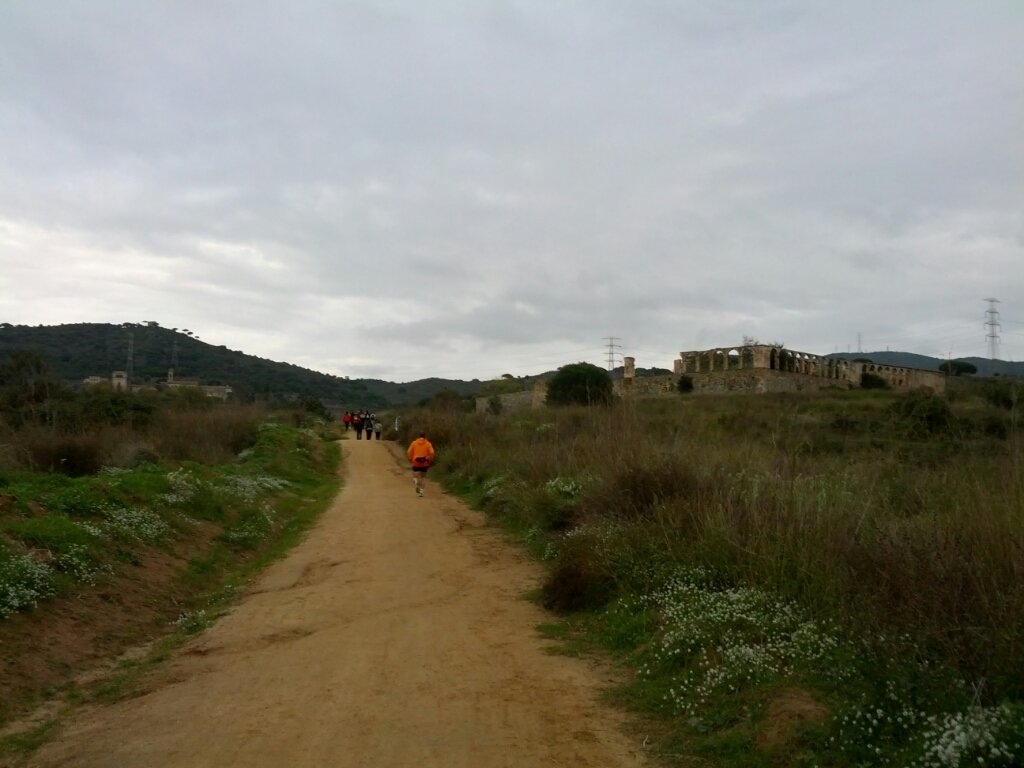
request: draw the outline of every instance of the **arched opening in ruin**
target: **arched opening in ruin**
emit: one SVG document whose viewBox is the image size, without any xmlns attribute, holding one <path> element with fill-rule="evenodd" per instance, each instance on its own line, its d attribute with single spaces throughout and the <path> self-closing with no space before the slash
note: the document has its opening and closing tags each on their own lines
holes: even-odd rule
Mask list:
<svg viewBox="0 0 1024 768">
<path fill-rule="evenodd" d="M 750 369 L 754 368 L 754 351 L 752 347 L 746 346 L 741 351 L 741 367 L 745 369 Z"/>
<path fill-rule="evenodd" d="M 770 352 L 769 359 L 769 368 L 772 370 L 777 370 L 779 366 L 779 359 L 778 350 L 773 347 Z"/>
<path fill-rule="evenodd" d="M 713 355 L 713 369 L 716 371 L 722 371 L 726 369 L 727 363 L 725 353 L 720 349 L 715 349 Z"/>
<path fill-rule="evenodd" d="M 735 349 L 730 349 L 727 353 L 727 361 L 728 369 L 731 370 L 739 369 L 741 365 L 741 359 L 739 351 Z"/>
</svg>

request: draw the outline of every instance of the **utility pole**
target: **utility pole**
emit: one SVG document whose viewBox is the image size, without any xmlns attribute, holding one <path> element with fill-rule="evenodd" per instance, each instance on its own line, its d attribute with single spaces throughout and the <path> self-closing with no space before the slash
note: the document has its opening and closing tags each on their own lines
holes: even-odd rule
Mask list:
<svg viewBox="0 0 1024 768">
<path fill-rule="evenodd" d="M 607 344 L 607 358 L 608 370 L 611 371 L 614 367 L 616 357 L 622 355 L 616 351 L 617 349 L 621 349 L 621 344 L 617 343 L 623 340 L 619 337 L 610 336 L 608 337 L 603 337 Z"/>
<path fill-rule="evenodd" d="M 990 361 L 994 361 L 998 358 L 1001 326 L 999 318 L 999 313 L 996 306 L 1000 301 L 995 298 L 988 298 L 984 300 L 989 303 L 989 308 L 986 312 L 986 319 L 985 326 L 987 330 L 986 336 Z"/>
<path fill-rule="evenodd" d="M 862 337 L 860 332 L 858 332 L 857 337 L 857 350 L 858 354 L 863 353 L 862 344 Z"/>
</svg>

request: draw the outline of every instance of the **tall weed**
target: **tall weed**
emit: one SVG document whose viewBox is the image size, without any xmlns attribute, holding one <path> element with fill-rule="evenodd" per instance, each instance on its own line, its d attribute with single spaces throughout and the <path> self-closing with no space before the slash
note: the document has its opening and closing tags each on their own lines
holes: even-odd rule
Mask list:
<svg viewBox="0 0 1024 768">
<path fill-rule="evenodd" d="M 753 584 L 799 602 L 820 617 L 837 618 L 860 631 L 883 636 L 913 636 L 923 649 L 951 664 L 989 696 L 1024 695 L 1024 666 L 1020 663 L 1024 631 L 1024 481 L 1016 432 L 1003 440 L 977 428 L 993 411 L 975 398 L 951 404 L 931 394 L 874 392 L 791 396 L 655 399 L 624 403 L 613 409 L 558 409 L 492 416 L 446 417 L 442 430 L 427 413 L 421 419 L 443 437 L 441 469 L 462 485 L 502 478 L 480 498 L 484 507 L 513 519 L 517 528 L 551 531 L 613 522 L 629 534 L 619 541 L 638 563 L 675 563 L 707 567 L 732 584 Z M 622 559 L 610 566 L 592 544 L 563 547 L 566 564 L 557 566 L 549 580 L 553 603 L 572 604 L 574 590 L 592 605 L 594 584 L 635 577 Z M 581 479 L 579 493 L 554 516 L 548 482 Z M 563 591 L 555 582 L 563 578 L 572 585 Z"/>
</svg>

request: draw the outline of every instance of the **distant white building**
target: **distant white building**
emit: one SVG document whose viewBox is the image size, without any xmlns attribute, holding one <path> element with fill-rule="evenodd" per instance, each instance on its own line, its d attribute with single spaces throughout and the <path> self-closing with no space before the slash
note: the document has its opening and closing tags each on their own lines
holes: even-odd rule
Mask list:
<svg viewBox="0 0 1024 768">
<path fill-rule="evenodd" d="M 232 387 L 228 385 L 207 385 L 201 384 L 199 380 L 195 378 L 176 378 L 173 369 L 169 369 L 166 382 L 167 389 L 197 389 L 201 391 L 208 397 L 214 398 L 223 401 L 227 401 L 233 393 Z"/>
</svg>

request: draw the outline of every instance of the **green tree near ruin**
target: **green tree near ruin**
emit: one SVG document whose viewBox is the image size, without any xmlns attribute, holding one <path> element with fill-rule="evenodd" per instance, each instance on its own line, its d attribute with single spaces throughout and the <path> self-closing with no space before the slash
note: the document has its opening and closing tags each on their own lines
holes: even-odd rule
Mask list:
<svg viewBox="0 0 1024 768">
<path fill-rule="evenodd" d="M 956 376 L 967 375 L 972 375 L 977 373 L 977 367 L 969 362 L 961 360 L 953 360 L 941 363 L 938 368 L 940 372 L 950 375 Z"/>
<path fill-rule="evenodd" d="M 479 396 L 486 396 L 508 394 L 524 391 L 527 387 L 526 381 L 517 379 L 508 374 L 504 374 L 501 378 L 488 381 L 482 384 L 479 391 Z"/>
<path fill-rule="evenodd" d="M 612 381 L 607 371 L 591 364 L 581 362 L 560 367 L 548 383 L 547 394 L 547 403 L 554 405 L 603 405 L 611 402 L 613 395 Z"/>
</svg>

